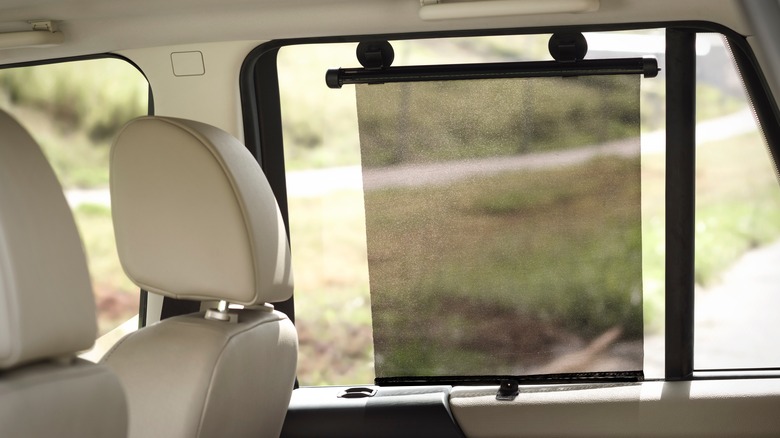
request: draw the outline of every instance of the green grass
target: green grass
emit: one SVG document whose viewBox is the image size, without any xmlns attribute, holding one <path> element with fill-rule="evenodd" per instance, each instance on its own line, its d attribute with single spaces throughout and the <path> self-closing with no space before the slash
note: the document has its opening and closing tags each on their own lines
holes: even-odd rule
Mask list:
<svg viewBox="0 0 780 438">
<path fill-rule="evenodd" d="M 138 288 L 125 275 L 121 267 L 118 257 L 113 232 L 113 227 L 110 209 L 101 205 L 89 204 L 84 204 L 76 208 L 73 212 L 86 252 L 92 283 L 98 309 L 98 316 L 99 334 L 103 334 L 138 313 Z"/>
<path fill-rule="evenodd" d="M 485 157 L 505 156 L 526 153 L 555 151 L 638 136 L 639 78 L 627 76 L 598 77 L 511 79 L 499 79 L 487 81 L 462 81 L 385 84 L 380 87 L 364 85 L 357 89 L 363 167 L 382 167 L 387 165 Z"/>
<path fill-rule="evenodd" d="M 78 130 L 65 132 L 58 128 L 55 120 L 42 110 L 12 104 L 0 100 L 0 107 L 14 115 L 21 124 L 26 127 L 39 144 L 63 187 L 68 188 L 90 188 L 107 186 L 109 177 L 108 172 L 108 159 L 110 142 L 106 141 L 95 143 L 88 138 L 83 132 Z"/>
<path fill-rule="evenodd" d="M 699 148 L 697 155 L 697 208 L 696 231 L 696 282 L 706 286 L 719 280 L 719 274 L 747 250 L 772 242 L 780 236 L 780 193 L 777 179 L 764 143 L 758 134 L 749 134 L 726 141 L 712 143 Z"/>
<path fill-rule="evenodd" d="M 61 130 L 66 131 L 80 130 L 92 140 L 98 142 L 109 140 L 124 123 L 134 117 L 147 112 L 148 84 L 139 71 L 123 60 L 109 58 L 0 70 L 0 90 L 4 90 L 11 104 L 39 109 L 52 116 Z"/>
<path fill-rule="evenodd" d="M 91 204 L 82 204 L 73 211 L 89 260 L 89 269 L 96 283 L 115 285 L 117 289 L 123 292 L 137 292 L 138 288 L 129 281 L 122 270 L 118 259 L 116 245 L 113 236 L 113 226 L 110 209 L 101 205 Z"/>
<path fill-rule="evenodd" d="M 773 242 L 780 234 L 780 204 L 775 193 L 759 193 L 754 203 L 737 201 L 718 203 L 703 206 L 697 210 L 696 233 L 696 260 L 695 279 L 697 284 L 709 286 L 719 280 L 719 275 L 746 251 Z"/>
<path fill-rule="evenodd" d="M 366 255 L 365 228 L 362 194 L 356 190 L 329 194 L 322 198 L 289 198 L 291 245 L 295 279 L 296 321 L 299 337 L 298 378 L 302 385 L 373 383 L 374 374 L 374 357 L 368 273 Z"/>
<path fill-rule="evenodd" d="M 89 188 L 108 185 L 108 161 L 109 147 L 114 135 L 123 124 L 133 118 L 147 113 L 148 84 L 142 74 L 127 62 L 116 59 L 97 59 L 75 62 L 0 70 L 0 107 L 10 112 L 24 125 L 41 146 L 63 186 L 67 188 Z"/>
<path fill-rule="evenodd" d="M 703 145 L 697 148 L 695 252 L 695 281 L 700 286 L 708 287 L 718 282 L 722 273 L 747 251 L 753 248 L 770 243 L 780 238 L 780 188 L 762 138 L 758 132 Z M 644 301 L 646 330 L 654 332 L 662 329 L 664 314 L 664 260 L 665 254 L 664 189 L 664 155 L 643 156 L 643 253 Z"/>
<path fill-rule="evenodd" d="M 418 362 L 437 364 L 443 374 L 490 374 L 513 367 L 540 366 L 539 358 L 527 357 L 504 364 L 496 358 L 487 338 L 493 330 L 510 331 L 518 341 L 505 347 L 528 353 L 539 350 L 535 342 L 529 350 L 522 349 L 532 327 L 550 329 L 556 333 L 530 335 L 554 344 L 563 332 L 591 338 L 615 326 L 622 327 L 625 339 L 642 338 L 639 166 L 637 160 L 599 158 L 582 165 L 560 170 L 508 173 L 444 187 L 373 191 L 366 194 L 367 227 L 369 232 L 368 252 L 371 274 L 374 327 L 381 332 L 394 334 L 392 339 L 379 338 L 387 359 L 377 365 L 378 373 L 397 376 L 409 371 L 412 351 L 423 353 Z M 478 329 L 472 323 L 496 312 L 509 312 L 526 322 Z M 484 360 L 452 368 L 446 355 L 456 350 Z M 451 324 L 447 321 L 465 313 L 455 310 L 462 306 L 469 308 L 469 325 Z M 421 340 L 430 348 L 422 350 L 415 349 L 413 340 Z M 480 335 L 488 348 L 482 349 L 473 335 Z M 458 330 L 471 330 L 475 333 L 457 335 Z M 416 321 L 426 321 L 426 325 L 415 326 Z"/>
</svg>

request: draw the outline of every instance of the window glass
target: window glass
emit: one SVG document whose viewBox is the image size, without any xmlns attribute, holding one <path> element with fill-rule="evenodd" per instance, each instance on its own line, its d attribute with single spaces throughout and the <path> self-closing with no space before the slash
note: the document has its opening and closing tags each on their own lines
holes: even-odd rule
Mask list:
<svg viewBox="0 0 780 438">
<path fill-rule="evenodd" d="M 299 339 L 298 380 L 303 385 L 370 383 L 374 380 L 372 323 L 370 307 L 365 221 L 360 164 L 360 150 L 354 89 L 332 90 L 325 86 L 324 70 L 333 65 L 348 65 L 355 60 L 355 44 L 325 44 L 284 47 L 279 53 L 278 62 L 282 117 L 284 135 L 290 240 L 295 278 L 295 301 L 296 323 Z"/>
<path fill-rule="evenodd" d="M 112 330 L 138 313 L 138 289 L 125 276 L 120 266 L 115 247 L 108 186 L 108 161 L 110 145 L 114 135 L 123 124 L 133 118 L 148 113 L 148 83 L 142 74 L 125 60 L 105 58 L 0 70 L 0 107 L 14 116 L 30 133 L 40 145 L 58 177 L 75 218 L 86 251 L 98 313 L 99 336 Z"/>
<path fill-rule="evenodd" d="M 640 75 L 440 81 L 357 86 L 373 321 L 376 375 L 383 379 L 428 376 L 522 375 L 598 372 L 634 374 L 642 370 L 643 338 L 641 271 L 639 96 Z"/>
<path fill-rule="evenodd" d="M 278 63 L 286 161 L 291 243 L 296 275 L 296 323 L 300 336 L 299 381 L 305 385 L 369 383 L 374 377 L 374 360 L 371 306 L 366 241 L 366 221 L 362 189 L 360 144 L 354 87 L 346 86 L 339 90 L 327 89 L 323 77 L 325 70 L 335 66 L 356 67 L 355 44 L 321 44 L 283 47 L 279 52 Z M 644 297 L 639 295 L 644 310 L 645 356 L 645 373 L 651 377 L 663 377 L 663 183 L 664 179 L 663 134 L 664 70 L 657 78 L 642 82 L 640 93 L 641 99 L 642 262 Z M 395 65 L 432 64 L 550 59 L 547 47 L 549 35 L 445 39 L 393 42 L 396 53 Z M 599 58 L 647 55 L 657 57 L 663 69 L 664 31 L 639 31 L 586 35 L 590 45 L 589 57 Z M 597 335 L 581 339 L 582 347 L 599 346 Z"/>
<path fill-rule="evenodd" d="M 780 336 L 780 321 L 776 314 L 780 306 L 780 271 L 777 267 L 780 262 L 780 192 L 776 174 L 759 128 L 756 123 L 736 68 L 722 39 L 716 35 L 698 35 L 697 100 L 708 103 L 697 105 L 696 195 L 695 268 L 696 293 L 695 297 L 694 362 L 695 369 L 764 368 L 780 366 L 780 351 L 773 340 Z"/>
</svg>

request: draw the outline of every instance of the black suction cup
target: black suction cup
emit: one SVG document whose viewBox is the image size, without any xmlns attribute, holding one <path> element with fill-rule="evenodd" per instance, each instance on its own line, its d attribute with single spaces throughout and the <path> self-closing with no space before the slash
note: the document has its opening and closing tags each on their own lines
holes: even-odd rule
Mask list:
<svg viewBox="0 0 780 438">
<path fill-rule="evenodd" d="M 587 53 L 588 47 L 587 42 L 582 33 L 576 32 L 561 32 L 553 34 L 549 41 L 548 46 L 549 52 L 556 61 L 565 62 L 573 62 L 582 60 Z"/>
<path fill-rule="evenodd" d="M 356 54 L 358 60 L 363 67 L 369 69 L 377 69 L 389 67 L 392 63 L 394 59 L 394 50 L 388 41 L 370 41 L 358 43 Z"/>
</svg>

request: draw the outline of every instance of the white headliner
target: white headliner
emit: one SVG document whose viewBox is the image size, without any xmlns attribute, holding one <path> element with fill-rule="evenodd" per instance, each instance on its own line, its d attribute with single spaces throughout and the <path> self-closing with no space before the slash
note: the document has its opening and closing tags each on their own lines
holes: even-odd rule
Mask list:
<svg viewBox="0 0 780 438">
<path fill-rule="evenodd" d="M 0 64 L 43 59 L 192 43 L 345 35 L 412 32 L 463 29 L 529 27 L 556 25 L 699 20 L 719 23 L 743 34 L 750 34 L 738 2 L 719 0 L 601 0 L 601 9 L 597 13 L 545 15 L 425 22 L 418 18 L 419 0 L 113 0 L 0 0 L 0 32 L 24 29 L 28 19 L 56 19 L 65 37 L 65 44 L 51 48 L 13 49 L 0 51 Z"/>
</svg>

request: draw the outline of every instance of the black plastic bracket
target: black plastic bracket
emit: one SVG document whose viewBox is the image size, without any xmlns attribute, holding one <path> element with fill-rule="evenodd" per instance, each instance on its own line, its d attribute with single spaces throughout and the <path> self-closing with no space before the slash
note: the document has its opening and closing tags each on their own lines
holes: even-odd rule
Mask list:
<svg viewBox="0 0 780 438">
<path fill-rule="evenodd" d="M 519 394 L 519 383 L 515 380 L 501 380 L 500 383 L 499 389 L 496 395 L 496 400 L 503 401 L 513 401 Z"/>
<path fill-rule="evenodd" d="M 363 387 L 351 387 L 353 388 L 348 388 L 340 392 L 337 396 L 339 398 L 364 398 L 371 397 L 375 395 L 377 391 L 375 388 Z"/>
<path fill-rule="evenodd" d="M 365 41 L 359 43 L 356 50 L 356 55 L 358 60 L 363 67 L 367 69 L 380 69 L 390 67 L 394 59 L 394 50 L 391 44 L 387 41 Z"/>
<path fill-rule="evenodd" d="M 575 62 L 583 60 L 588 50 L 588 45 L 586 40 L 582 33 L 578 32 L 560 32 L 552 35 L 548 43 L 548 49 L 554 60 L 561 62 Z"/>
</svg>

